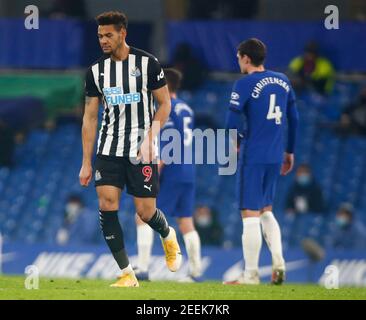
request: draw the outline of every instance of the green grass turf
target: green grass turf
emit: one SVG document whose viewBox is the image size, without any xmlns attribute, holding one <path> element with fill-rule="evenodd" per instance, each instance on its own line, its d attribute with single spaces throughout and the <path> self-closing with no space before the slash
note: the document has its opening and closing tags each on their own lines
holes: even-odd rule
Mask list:
<svg viewBox="0 0 366 320">
<path fill-rule="evenodd" d="M 220 299 L 224 300 L 271 299 L 304 299 L 308 300 L 341 299 L 359 299 L 366 300 L 366 288 L 344 288 L 329 290 L 316 285 L 286 284 L 282 286 L 274 286 L 267 284 L 262 284 L 258 286 L 243 286 L 223 285 L 218 282 L 186 283 L 166 282 L 140 282 L 140 288 L 109 288 L 111 281 L 82 279 L 81 280 L 69 279 L 51 279 L 41 278 L 39 284 L 39 290 L 26 290 L 24 286 L 24 277 L 8 276 L 0 276 L 0 300 L 8 299 L 15 300 L 47 299 L 58 300 L 96 299 L 143 300 L 168 300 L 172 299 L 183 300 L 193 300 L 197 299 L 210 300 L 215 300 Z"/>
</svg>

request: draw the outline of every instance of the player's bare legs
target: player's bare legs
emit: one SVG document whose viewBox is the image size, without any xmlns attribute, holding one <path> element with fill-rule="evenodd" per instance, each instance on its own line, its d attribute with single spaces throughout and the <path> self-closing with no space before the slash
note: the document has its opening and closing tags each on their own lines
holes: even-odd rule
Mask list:
<svg viewBox="0 0 366 320">
<path fill-rule="evenodd" d="M 170 271 L 175 272 L 181 267 L 182 257 L 179 245 L 176 236 L 175 230 L 169 226 L 164 214 L 161 210 L 156 208 L 156 198 L 144 198 L 134 197 L 135 206 L 137 215 L 139 216 L 141 220 L 148 224 L 151 228 L 159 233 L 161 238 L 166 257 L 166 262 L 168 267 Z"/>
<path fill-rule="evenodd" d="M 121 189 L 117 188 L 117 187 L 105 185 L 106 186 L 100 186 L 96 187 L 96 189 L 98 196 L 99 204 L 99 208 L 104 211 L 108 211 L 119 210 L 119 202 L 121 195 Z"/>
<path fill-rule="evenodd" d="M 111 286 L 115 287 L 138 287 L 139 285 L 131 266 L 124 246 L 123 232 L 118 217 L 119 201 L 121 194 L 121 189 L 113 186 L 104 185 L 96 188 L 98 196 L 100 212 L 100 222 L 103 235 L 107 244 L 117 263 L 121 270 L 121 275 L 118 281 Z"/>
<path fill-rule="evenodd" d="M 137 215 L 139 216 L 142 221 L 146 222 L 150 221 L 153 216 L 156 212 L 156 199 L 154 198 L 146 198 L 134 197 L 134 202 Z M 169 233 L 169 231 L 166 232 Z"/>
<path fill-rule="evenodd" d="M 260 219 L 263 235 L 271 252 L 272 256 L 272 263 L 273 267 L 272 282 L 274 284 L 280 284 L 284 281 L 285 275 L 285 262 L 283 256 L 281 236 L 280 228 L 278 223 L 272 212 L 272 206 L 267 206 L 262 209 Z"/>
<path fill-rule="evenodd" d="M 201 249 L 201 245 L 199 236 L 194 226 L 193 219 L 192 217 L 182 217 L 177 219 L 178 227 L 183 236 L 188 257 L 190 269 L 190 273 L 191 277 L 196 278 L 201 276 L 202 274 Z"/>
<path fill-rule="evenodd" d="M 259 275 L 258 271 L 259 257 L 262 244 L 262 237 L 260 221 L 260 211 L 252 210 L 242 210 L 241 213 L 243 221 L 243 231 L 242 238 L 243 252 L 245 267 L 244 271 L 243 284 L 260 284 Z"/>
</svg>

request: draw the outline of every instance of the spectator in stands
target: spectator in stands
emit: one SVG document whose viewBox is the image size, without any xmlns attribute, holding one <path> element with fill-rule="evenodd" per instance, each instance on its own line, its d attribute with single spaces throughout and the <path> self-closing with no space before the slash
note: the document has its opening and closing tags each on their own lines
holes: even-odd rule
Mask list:
<svg viewBox="0 0 366 320">
<path fill-rule="evenodd" d="M 295 88 L 300 91 L 309 88 L 315 89 L 319 94 L 331 94 L 334 84 L 335 71 L 331 62 L 326 58 L 319 55 L 319 49 L 317 43 L 313 42 L 309 42 L 305 47 L 303 55 L 294 58 L 289 65 L 289 70 L 294 78 L 293 80 Z"/>
<path fill-rule="evenodd" d="M 13 165 L 13 161 L 14 143 L 15 143 L 14 138 L 14 133 L 12 129 L 3 122 L 0 118 L 0 167 L 2 166 L 6 167 L 10 167 Z"/>
<path fill-rule="evenodd" d="M 332 239 L 331 243 L 334 248 L 339 249 L 366 249 L 366 229 L 364 225 L 359 221 L 355 219 L 354 213 L 354 209 L 352 204 L 347 203 L 343 203 L 339 208 L 336 214 L 335 219 L 330 229 L 331 237 Z"/>
<path fill-rule="evenodd" d="M 366 135 L 366 85 L 362 90 L 356 102 L 348 106 L 343 112 L 339 123 L 337 126 L 337 132 L 343 134 L 349 134 Z"/>
<path fill-rule="evenodd" d="M 312 174 L 311 168 L 306 164 L 302 164 L 297 169 L 294 183 L 287 194 L 286 207 L 286 211 L 287 215 L 286 220 L 290 223 L 288 240 L 290 245 L 300 245 L 303 238 L 309 236 L 309 226 L 314 224 L 317 219 L 322 220 L 322 214 L 326 214 L 326 210 L 321 188 L 315 180 Z"/>
<path fill-rule="evenodd" d="M 177 46 L 173 59 L 173 67 L 179 70 L 183 74 L 183 78 L 181 86 L 181 90 L 193 90 L 198 89 L 205 79 L 207 71 L 202 62 L 193 54 L 192 49 L 190 45 L 186 43 L 182 43 Z"/>
<path fill-rule="evenodd" d="M 77 194 L 71 194 L 68 198 L 65 208 L 65 212 L 64 221 L 62 226 L 57 233 L 56 240 L 59 245 L 72 244 L 89 244 L 98 243 L 101 238 L 100 233 L 99 222 L 93 211 L 92 211 L 85 207 L 82 198 Z"/>
<path fill-rule="evenodd" d="M 196 229 L 200 236 L 202 245 L 210 245 L 221 246 L 223 239 L 223 231 L 217 219 L 217 215 L 215 211 L 211 210 L 208 206 L 198 206 L 194 214 L 194 221 Z"/>
<path fill-rule="evenodd" d="M 315 180 L 312 174 L 311 168 L 307 164 L 303 164 L 298 167 L 296 173 L 295 182 L 288 192 L 286 204 L 286 210 L 288 214 L 293 215 L 303 214 L 310 213 L 323 214 L 326 210 L 321 188 Z"/>
</svg>

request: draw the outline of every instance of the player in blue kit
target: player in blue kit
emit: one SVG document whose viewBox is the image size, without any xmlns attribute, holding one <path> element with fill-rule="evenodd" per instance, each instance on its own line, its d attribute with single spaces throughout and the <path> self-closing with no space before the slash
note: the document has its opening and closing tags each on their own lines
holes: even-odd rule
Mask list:
<svg viewBox="0 0 366 320">
<path fill-rule="evenodd" d="M 160 143 L 161 159 L 159 164 L 160 182 L 160 190 L 157 199 L 158 207 L 171 216 L 176 218 L 178 225 L 183 237 L 188 257 L 190 274 L 187 280 L 194 280 L 201 276 L 201 247 L 199 235 L 195 229 L 192 216 L 193 215 L 195 199 L 195 166 L 190 160 L 190 163 L 184 163 L 185 154 L 192 153 L 194 114 L 191 108 L 184 102 L 177 98 L 177 91 L 180 86 L 182 75 L 177 69 L 168 69 L 164 70 L 171 99 L 172 108 L 169 119 L 161 131 L 161 139 Z M 148 279 L 148 269 L 150 260 L 153 241 L 153 231 L 149 225 L 143 222 L 136 215 L 137 231 L 138 257 L 138 268 L 136 271 L 137 278 L 144 280 Z M 172 155 L 164 151 L 165 146 L 169 152 L 170 149 L 181 150 L 176 159 L 178 163 L 173 162 L 169 164 L 165 164 Z M 164 134 L 170 135 L 168 130 L 175 130 L 179 135 L 179 139 L 171 139 L 164 141 Z"/>
<path fill-rule="evenodd" d="M 266 47 L 259 39 L 250 39 L 241 43 L 238 48 L 237 56 L 241 71 L 245 75 L 234 84 L 226 124 L 226 129 L 238 129 L 238 138 L 240 145 L 237 179 L 237 191 L 239 207 L 243 221 L 243 229 L 242 242 L 245 266 L 243 274 L 235 283 L 248 284 L 259 284 L 258 262 L 262 243 L 262 232 L 272 254 L 272 284 L 281 284 L 285 278 L 285 262 L 283 257 L 280 227 L 272 212 L 272 206 L 275 194 L 276 184 L 280 174 L 285 175 L 292 170 L 294 163 L 294 154 L 298 117 L 294 92 L 286 75 L 265 69 L 263 64 L 266 56 Z M 285 150 L 285 137 L 286 123 L 285 118 L 287 118 L 288 136 Z"/>
</svg>

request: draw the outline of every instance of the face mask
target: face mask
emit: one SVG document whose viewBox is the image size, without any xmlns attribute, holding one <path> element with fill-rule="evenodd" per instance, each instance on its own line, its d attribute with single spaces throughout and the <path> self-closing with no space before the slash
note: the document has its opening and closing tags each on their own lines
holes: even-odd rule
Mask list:
<svg viewBox="0 0 366 320">
<path fill-rule="evenodd" d="M 311 179 L 310 175 L 301 175 L 297 177 L 297 182 L 302 186 L 306 186 L 310 184 L 311 180 Z"/>
<path fill-rule="evenodd" d="M 200 216 L 202 217 L 198 217 L 196 220 L 197 225 L 201 227 L 207 227 L 211 225 L 212 220 L 210 216 Z"/>
<path fill-rule="evenodd" d="M 65 208 L 67 214 L 69 218 L 69 219 L 74 220 L 77 216 L 80 210 L 81 209 L 79 204 L 71 202 L 72 203 L 68 203 Z"/>
<path fill-rule="evenodd" d="M 340 216 L 341 217 L 337 217 L 336 220 L 336 224 L 340 227 L 342 228 L 348 225 L 349 224 L 349 220 L 347 218 Z"/>
</svg>

